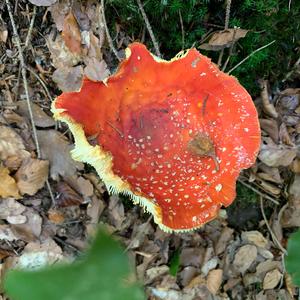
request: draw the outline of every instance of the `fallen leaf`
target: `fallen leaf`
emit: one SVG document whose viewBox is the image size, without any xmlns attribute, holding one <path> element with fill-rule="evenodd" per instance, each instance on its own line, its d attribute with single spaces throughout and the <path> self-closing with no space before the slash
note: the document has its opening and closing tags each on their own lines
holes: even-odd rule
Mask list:
<svg viewBox="0 0 300 300">
<path fill-rule="evenodd" d="M 300 158 L 296 158 L 293 162 L 291 166 L 291 170 L 295 173 L 299 174 L 300 172 Z"/>
<path fill-rule="evenodd" d="M 58 1 L 50 7 L 48 9 L 51 13 L 52 18 L 55 24 L 58 31 L 62 31 L 65 18 L 65 16 L 69 13 L 71 5 L 70 0 L 66 0 L 62 1 Z"/>
<path fill-rule="evenodd" d="M 44 131 L 37 130 L 38 139 L 40 144 L 42 158 L 49 160 L 50 166 L 50 174 L 52 179 L 57 180 L 59 179 L 59 175 L 63 177 L 70 177 L 76 174 L 77 169 L 81 170 L 83 168 L 83 164 L 75 161 L 71 158 L 70 151 L 72 147 L 69 143 L 64 136 L 55 130 L 42 130 Z"/>
<path fill-rule="evenodd" d="M 289 188 L 289 194 L 295 199 L 300 200 L 300 175 L 296 175 L 292 183 Z"/>
<path fill-rule="evenodd" d="M 57 189 L 58 195 L 56 198 L 56 204 L 60 207 L 78 206 L 79 205 L 83 203 L 83 198 L 73 189 L 67 184 L 65 182 L 61 181 L 57 184 Z"/>
<path fill-rule="evenodd" d="M 236 269 L 241 273 L 245 273 L 245 271 L 249 269 L 249 268 L 256 259 L 257 255 L 257 249 L 255 246 L 251 245 L 245 245 L 241 247 L 240 247 L 236 253 L 234 259 L 233 264 Z"/>
<path fill-rule="evenodd" d="M 161 265 L 163 266 L 153 267 L 146 270 L 146 276 L 145 283 L 148 284 L 152 282 L 157 278 L 169 272 L 169 267 L 165 265 Z"/>
<path fill-rule="evenodd" d="M 34 5 L 39 6 L 50 6 L 56 2 L 58 1 L 56 0 L 30 0 L 28 1 Z"/>
<path fill-rule="evenodd" d="M 9 175 L 9 170 L 6 168 L 0 165 L 0 179 L 1 177 L 0 184 L 0 197 L 6 198 L 9 197 L 13 197 L 19 199 L 20 197 L 19 190 L 14 178 Z"/>
<path fill-rule="evenodd" d="M 109 205 L 109 218 L 110 218 L 113 225 L 118 229 L 120 229 L 121 226 L 125 219 L 125 215 L 124 206 L 118 195 L 112 195 L 110 196 Z"/>
<path fill-rule="evenodd" d="M 247 232 L 242 232 L 242 234 L 241 236 L 243 241 L 250 243 L 254 243 L 253 244 L 258 247 L 265 248 L 267 247 L 269 243 L 267 239 L 258 231 L 245 231 Z"/>
<path fill-rule="evenodd" d="M 73 53 L 71 52 L 65 44 L 61 36 L 62 35 L 55 35 L 54 30 L 53 32 L 49 34 L 46 38 L 47 45 L 49 50 L 51 54 L 51 61 L 55 68 L 60 68 L 71 67 L 76 65 L 81 61 L 81 57 L 79 54 Z"/>
<path fill-rule="evenodd" d="M 71 10 L 67 16 L 66 16 L 64 20 L 62 33 L 62 37 L 65 43 L 65 44 L 71 52 L 77 54 L 81 55 L 81 35 L 79 27 L 77 22 Z"/>
<path fill-rule="evenodd" d="M 104 60 L 99 61 L 95 58 L 91 58 L 87 59 L 87 65 L 84 70 L 84 73 L 90 80 L 95 81 L 102 81 L 110 75 L 110 72 L 108 68 L 107 69 L 107 65 Z"/>
<path fill-rule="evenodd" d="M 17 172 L 15 176 L 20 193 L 23 194 L 34 195 L 37 191 L 43 187 L 48 177 L 49 167 L 49 162 L 44 160 L 34 159 L 30 158 L 23 161 L 22 165 Z"/>
<path fill-rule="evenodd" d="M 196 268 L 191 266 L 187 266 L 180 272 L 178 276 L 180 281 L 180 284 L 184 287 L 188 286 L 191 281 L 195 276 L 197 274 L 197 270 Z M 176 276 L 175 274 L 174 276 Z"/>
<path fill-rule="evenodd" d="M 180 265 L 183 266 L 193 266 L 198 268 L 201 266 L 203 259 L 204 253 L 204 249 L 200 248 L 192 247 L 186 247 L 182 249 L 180 255 Z"/>
<path fill-rule="evenodd" d="M 277 145 L 269 138 L 264 138 L 261 147 L 258 157 L 262 162 L 271 167 L 287 166 L 291 164 L 297 154 L 296 149 L 292 148 L 292 149 L 287 147 L 283 145 Z"/>
<path fill-rule="evenodd" d="M 79 91 L 82 85 L 83 75 L 83 70 L 82 66 L 78 66 L 74 67 L 69 67 L 59 68 L 55 70 L 52 76 L 53 81 L 58 85 L 59 89 L 63 91 L 64 92 L 74 92 Z"/>
<path fill-rule="evenodd" d="M 62 224 L 65 220 L 64 214 L 60 211 L 55 209 L 50 209 L 47 214 L 48 218 L 52 223 L 57 224 Z"/>
<path fill-rule="evenodd" d="M 279 130 L 277 121 L 274 119 L 259 119 L 260 125 L 262 130 L 266 132 L 272 139 L 275 143 L 278 143 L 279 139 Z"/>
<path fill-rule="evenodd" d="M 5 25 L 1 25 L 0 28 L 0 42 L 6 43 L 8 36 L 8 31 Z"/>
<path fill-rule="evenodd" d="M 275 269 L 282 271 L 281 269 L 282 263 L 278 261 L 268 260 L 267 260 L 258 264 L 256 268 L 256 276 L 257 276 L 263 280 L 266 274 L 267 273 Z"/>
<path fill-rule="evenodd" d="M 55 122 L 52 117 L 48 116 L 41 108 L 40 106 L 32 102 L 31 105 L 34 121 L 36 126 L 44 128 L 49 127 L 55 126 Z M 17 111 L 21 116 L 25 116 L 28 119 L 30 119 L 30 115 L 28 109 L 27 101 L 23 100 L 24 101 L 18 101 L 17 104 L 18 106 Z"/>
<path fill-rule="evenodd" d="M 261 90 L 261 96 L 264 112 L 270 116 L 276 119 L 278 117 L 278 113 L 275 108 L 273 104 L 270 100 L 271 100 L 269 96 L 268 89 L 268 81 L 266 80 L 259 80 L 258 82 L 260 86 Z"/>
<path fill-rule="evenodd" d="M 228 227 L 224 227 L 218 240 L 215 246 L 215 251 L 217 255 L 218 255 L 224 252 L 226 248 L 228 243 L 232 238 L 232 237 L 234 230 Z"/>
<path fill-rule="evenodd" d="M 220 288 L 222 283 L 223 271 L 222 269 L 214 269 L 216 270 L 212 270 L 208 273 L 207 280 L 207 287 L 210 292 L 215 295 L 217 294 Z"/>
<path fill-rule="evenodd" d="M 279 283 L 282 277 L 282 274 L 276 269 L 274 269 L 266 274 L 263 281 L 263 288 L 264 290 L 269 289 L 274 289 Z"/>
<path fill-rule="evenodd" d="M 2 219 L 6 220 L 8 217 L 17 216 L 23 213 L 26 209 L 26 207 L 14 199 L 10 198 L 9 199 L 1 200 L 0 201 L 0 219 Z"/>
<path fill-rule="evenodd" d="M 22 139 L 12 128 L 2 125 L 0 125 L 0 160 L 4 162 L 11 157 L 18 158 L 20 158 L 20 164 L 23 159 L 30 157 L 30 153 L 25 150 L 25 147 Z"/>
<path fill-rule="evenodd" d="M 237 28 L 229 28 L 231 29 L 227 29 L 220 31 L 214 32 L 211 36 L 208 43 L 203 44 L 198 47 L 201 49 L 217 51 L 230 46 L 233 42 L 235 42 L 241 38 L 245 37 L 248 31 L 243 29 Z"/>
</svg>

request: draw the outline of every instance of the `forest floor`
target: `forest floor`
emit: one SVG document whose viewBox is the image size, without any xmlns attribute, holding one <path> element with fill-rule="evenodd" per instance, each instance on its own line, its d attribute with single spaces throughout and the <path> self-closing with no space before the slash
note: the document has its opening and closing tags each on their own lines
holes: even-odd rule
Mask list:
<svg viewBox="0 0 300 300">
<path fill-rule="evenodd" d="M 50 111 L 51 101 L 63 91 L 77 90 L 84 75 L 100 82 L 116 65 L 116 60 L 107 41 L 105 30 L 99 17 L 100 7 L 97 1 L 88 1 L 84 9 L 76 7 L 71 13 L 68 1 L 60 1 L 50 6 L 51 1 L 43 0 L 49 7 L 37 7 L 22 1 L 11 1 L 12 19 L 9 15 L 5 3 L 0 4 L 0 244 L 0 261 L 1 279 L 9 269 L 22 265 L 24 255 L 32 255 L 32 262 L 39 257 L 47 257 L 47 264 L 77 255 L 86 249 L 89 236 L 94 233 L 99 223 L 106 224 L 114 235 L 118 236 L 136 267 L 137 278 L 142 281 L 149 299 L 257 299 L 295 299 L 298 295 L 298 289 L 293 286 L 284 266 L 284 257 L 289 236 L 300 224 L 300 88 L 287 88 L 273 92 L 266 80 L 260 81 L 265 91 L 254 99 L 259 115 L 262 132 L 262 146 L 255 165 L 241 174 L 238 183 L 238 195 L 233 205 L 221 212 L 220 217 L 191 233 L 169 234 L 160 230 L 149 215 L 122 196 L 110 196 L 92 168 L 72 160 L 69 152 L 73 145 L 73 138 L 65 125 L 54 121 Z M 122 56 L 127 45 L 140 37 L 130 37 L 120 30 L 113 40 L 118 55 Z M 12 23 L 13 19 L 19 35 L 14 37 Z M 28 108 L 29 97 L 33 117 Z M 3 293 L 0 299 L 7 299 Z"/>
</svg>

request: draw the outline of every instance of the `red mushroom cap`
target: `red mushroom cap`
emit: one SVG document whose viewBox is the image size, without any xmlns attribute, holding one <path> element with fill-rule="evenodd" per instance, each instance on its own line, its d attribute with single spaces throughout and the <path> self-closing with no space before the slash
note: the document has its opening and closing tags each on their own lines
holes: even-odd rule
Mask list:
<svg viewBox="0 0 300 300">
<path fill-rule="evenodd" d="M 172 61 L 165 61 L 154 56 L 142 44 L 133 43 L 126 50 L 126 59 L 122 61 L 116 73 L 102 82 L 95 82 L 85 79 L 80 92 L 64 93 L 54 101 L 52 109 L 56 118 L 68 124 L 74 136 L 76 146 L 72 153 L 74 158 L 94 166 L 110 192 L 119 192 L 127 194 L 137 203 L 153 214 L 155 222 L 163 229 L 169 231 L 184 231 L 194 229 L 215 218 L 221 206 L 228 206 L 235 199 L 235 182 L 241 170 L 250 167 L 255 161 L 260 146 L 260 129 L 256 110 L 251 98 L 245 89 L 238 83 L 237 79 L 222 72 L 207 58 L 194 49 L 179 53 Z M 90 136 L 96 137 L 97 145 L 93 146 L 87 141 Z"/>
</svg>

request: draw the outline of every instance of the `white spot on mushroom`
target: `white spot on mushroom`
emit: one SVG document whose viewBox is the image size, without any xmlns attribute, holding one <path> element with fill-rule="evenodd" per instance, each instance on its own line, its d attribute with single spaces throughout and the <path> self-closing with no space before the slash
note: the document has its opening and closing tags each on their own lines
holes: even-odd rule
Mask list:
<svg viewBox="0 0 300 300">
<path fill-rule="evenodd" d="M 222 184 L 218 184 L 215 186 L 215 190 L 218 192 L 220 192 L 222 188 Z"/>
</svg>

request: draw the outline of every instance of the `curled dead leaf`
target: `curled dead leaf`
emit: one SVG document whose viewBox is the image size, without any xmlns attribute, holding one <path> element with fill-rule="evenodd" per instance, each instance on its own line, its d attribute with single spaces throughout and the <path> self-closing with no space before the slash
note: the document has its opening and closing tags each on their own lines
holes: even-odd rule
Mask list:
<svg viewBox="0 0 300 300">
<path fill-rule="evenodd" d="M 0 197 L 5 198 L 9 197 L 13 197 L 19 199 L 20 197 L 19 190 L 17 184 L 14 179 L 14 178 L 10 176 L 9 171 L 8 169 L 0 165 L 0 179 L 1 177 L 0 184 Z"/>
<path fill-rule="evenodd" d="M 217 294 L 219 290 L 222 283 L 223 271 L 222 269 L 214 269 L 216 270 L 212 270 L 208 273 L 207 280 L 207 287 L 210 292 L 215 295 Z"/>
<path fill-rule="evenodd" d="M 85 75 L 91 80 L 94 81 L 102 81 L 110 75 L 110 72 L 108 68 L 107 69 L 107 65 L 104 60 L 99 61 L 95 58 L 94 57 L 86 60 L 87 65 L 84 70 Z"/>
<path fill-rule="evenodd" d="M 247 244 L 249 245 L 245 245 L 239 248 L 235 255 L 233 263 L 234 267 L 241 273 L 243 274 L 252 264 L 256 259 L 257 257 L 257 249 L 255 246 L 251 245 Z"/>
<path fill-rule="evenodd" d="M 47 161 L 36 159 L 29 158 L 29 159 L 23 161 L 23 162 L 16 174 L 15 177 L 17 181 L 17 185 L 22 195 L 23 194 L 34 195 L 37 191 L 43 187 L 48 177 L 49 167 L 49 162 Z"/>
<path fill-rule="evenodd" d="M 268 272 L 265 276 L 263 282 L 263 289 L 274 289 L 279 283 L 282 277 L 282 275 L 277 268 L 273 270 Z"/>
</svg>

